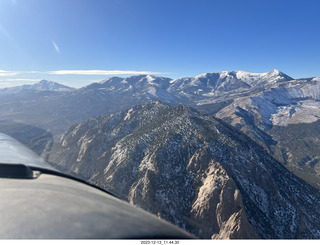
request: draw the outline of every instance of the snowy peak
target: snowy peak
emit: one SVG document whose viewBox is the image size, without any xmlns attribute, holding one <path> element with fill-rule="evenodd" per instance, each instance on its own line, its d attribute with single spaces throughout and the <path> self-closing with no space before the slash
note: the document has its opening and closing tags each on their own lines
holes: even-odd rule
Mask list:
<svg viewBox="0 0 320 245">
<path fill-rule="evenodd" d="M 200 81 L 209 80 L 211 85 L 218 85 L 224 82 L 233 83 L 234 83 L 240 80 L 240 81 L 248 83 L 249 85 L 253 85 L 269 79 L 285 80 L 289 81 L 294 79 L 281 72 L 278 70 L 274 69 L 270 71 L 265 73 L 254 73 L 243 71 L 225 71 L 210 73 L 206 73 L 198 75 L 193 78 L 183 78 L 175 80 L 178 82 L 181 80 L 189 80 L 191 85 L 199 85 L 202 83 L 198 81 Z"/>
<path fill-rule="evenodd" d="M 105 94 L 111 95 L 119 100 L 123 100 L 123 97 L 128 97 L 135 98 L 139 100 L 141 99 L 141 103 L 145 103 L 153 99 L 160 99 L 166 101 L 172 101 L 176 99 L 170 95 L 167 90 L 170 85 L 171 78 L 161 77 L 149 75 L 139 75 L 137 76 L 132 76 L 124 78 L 117 77 L 113 77 L 102 81 L 98 83 L 94 83 L 80 89 L 80 91 L 86 93 L 89 91 L 100 94 L 101 95 Z"/>
<path fill-rule="evenodd" d="M 274 76 L 279 76 L 286 77 L 291 80 L 293 80 L 293 78 L 282 72 L 276 69 L 274 69 L 266 73 L 269 77 Z"/>
<path fill-rule="evenodd" d="M 274 76 L 275 75 L 279 75 L 283 74 L 283 73 L 276 69 L 274 69 L 270 71 L 266 74 L 268 74 Z"/>
<path fill-rule="evenodd" d="M 310 80 L 313 82 L 320 82 L 320 77 L 315 77 Z"/>
<path fill-rule="evenodd" d="M 54 82 L 45 80 L 41 80 L 40 82 L 33 85 L 31 85 L 29 89 L 33 89 L 39 91 L 68 91 L 73 90 L 73 88 Z"/>
<path fill-rule="evenodd" d="M 182 78 L 172 81 L 168 91 L 175 96 L 187 101 L 207 101 L 203 103 L 212 103 L 213 100 L 223 96 L 239 97 L 239 93 L 246 93 L 260 90 L 261 91 L 278 85 L 278 83 L 287 82 L 294 79 L 275 69 L 265 73 L 254 73 L 242 71 L 225 71 L 201 74 L 194 77 Z"/>
<path fill-rule="evenodd" d="M 131 76 L 126 78 L 116 77 L 112 77 L 107 79 L 100 82 L 91 84 L 83 88 L 84 89 L 104 89 L 118 91 L 130 88 L 143 89 L 148 88 L 146 87 L 154 86 L 158 87 L 165 88 L 169 86 L 169 82 L 173 79 L 163 77 L 159 77 L 150 75 L 139 75 L 137 76 Z"/>
<path fill-rule="evenodd" d="M 207 73 L 200 75 L 196 76 L 195 79 L 217 79 L 221 81 L 226 81 L 230 83 L 234 83 L 238 80 L 240 80 L 247 83 L 252 86 L 253 86 L 262 82 L 262 81 L 267 82 L 271 82 L 268 80 L 276 81 L 274 80 L 281 81 L 289 81 L 294 79 L 276 69 L 274 69 L 270 71 L 265 73 L 255 73 L 243 71 L 225 71 L 214 73 Z"/>
<path fill-rule="evenodd" d="M 277 81 L 289 81 L 294 79 L 276 69 L 274 69 L 270 71 L 265 73 L 255 73 L 243 71 L 232 71 L 230 72 L 226 71 L 218 73 L 219 74 L 221 79 L 225 78 L 225 77 L 229 78 L 229 82 L 233 82 L 238 79 L 252 86 L 258 85 L 264 83 L 271 83 Z"/>
<path fill-rule="evenodd" d="M 35 84 L 29 85 L 25 85 L 0 89 L 0 94 L 9 94 L 7 95 L 19 93 L 23 91 L 51 91 L 60 92 L 71 91 L 75 89 L 55 82 L 45 80 L 41 80 L 40 82 Z"/>
<path fill-rule="evenodd" d="M 138 99 L 141 103 L 145 103 L 151 99 L 159 99 L 167 102 L 171 102 L 176 104 L 180 103 L 195 104 L 212 103 L 212 100 L 225 96 L 239 96 L 239 93 L 245 93 L 253 91 L 262 90 L 275 86 L 280 82 L 293 80 L 292 78 L 275 69 L 265 73 L 253 73 L 242 71 L 225 71 L 201 74 L 194 77 L 187 77 L 174 80 L 169 78 L 150 75 L 140 75 L 123 78 L 117 77 L 113 77 L 100 82 L 91 84 L 79 90 L 86 93 L 88 91 L 111 95 L 117 97 L 129 96 Z"/>
<path fill-rule="evenodd" d="M 261 77 L 263 77 L 267 79 L 271 79 L 269 80 L 276 82 L 282 81 L 280 82 L 285 81 L 295 80 L 293 78 L 280 71 L 276 69 L 274 69 L 266 73 Z"/>
<path fill-rule="evenodd" d="M 137 76 L 133 76 L 125 79 L 125 81 L 137 88 L 145 88 L 149 86 L 154 86 L 163 88 L 167 88 L 169 86 L 169 82 L 173 79 L 168 78 L 155 76 L 149 75 L 141 75 Z"/>
</svg>

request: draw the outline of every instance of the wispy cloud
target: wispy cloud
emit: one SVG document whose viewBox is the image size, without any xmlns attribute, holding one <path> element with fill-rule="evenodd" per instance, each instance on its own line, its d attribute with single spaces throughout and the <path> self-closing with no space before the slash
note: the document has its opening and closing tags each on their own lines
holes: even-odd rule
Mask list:
<svg viewBox="0 0 320 245">
<path fill-rule="evenodd" d="M 63 75 L 131 75 L 150 74 L 163 74 L 159 72 L 145 71 L 136 71 L 116 70 L 58 70 L 56 71 L 51 71 L 47 72 L 48 74 Z"/>
<path fill-rule="evenodd" d="M 57 45 L 55 41 L 52 41 L 53 47 L 55 48 L 56 52 L 60 54 L 60 50 L 58 45 Z"/>
<path fill-rule="evenodd" d="M 9 71 L 4 70 L 0 70 L 0 76 L 4 76 L 2 77 L 7 76 L 14 76 L 18 74 L 19 74 L 19 72 Z"/>
</svg>

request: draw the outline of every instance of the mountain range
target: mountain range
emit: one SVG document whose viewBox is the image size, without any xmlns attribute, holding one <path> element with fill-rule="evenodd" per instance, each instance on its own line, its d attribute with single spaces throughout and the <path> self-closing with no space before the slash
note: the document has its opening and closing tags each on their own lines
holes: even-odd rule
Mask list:
<svg viewBox="0 0 320 245">
<path fill-rule="evenodd" d="M 193 77 L 173 79 L 148 75 L 135 76 L 124 78 L 114 77 L 77 89 L 44 80 L 37 84 L 0 89 L 0 132 L 9 134 L 28 146 L 55 166 L 67 172 L 113 192 L 123 199 L 168 220 L 202 238 L 319 238 L 319 215 L 318 211 L 320 182 L 319 125 L 320 78 L 295 79 L 275 69 L 265 73 L 252 73 L 241 71 L 227 71 L 203 74 Z"/>
<path fill-rule="evenodd" d="M 37 84 L 4 89 L 0 89 L 0 125 L 5 132 L 11 133 L 12 128 L 20 132 L 19 128 L 24 131 L 24 126 L 37 128 L 46 132 L 35 138 L 22 139 L 23 143 L 27 141 L 32 148 L 35 144 L 39 154 L 50 152 L 52 142 L 58 142 L 62 134 L 71 126 L 89 118 L 104 114 L 112 113 L 131 108 L 133 106 L 147 103 L 155 99 L 174 105 L 182 104 L 190 106 L 203 112 L 221 119 L 239 129 L 263 147 L 274 157 L 289 169 L 315 187 L 320 189 L 320 156 L 318 150 L 320 146 L 318 121 L 320 114 L 319 104 L 320 92 L 320 78 L 295 79 L 275 69 L 265 73 L 254 73 L 239 71 L 207 73 L 193 77 L 173 79 L 148 75 L 133 76 L 125 78 L 113 77 L 78 89 L 74 89 L 48 81 L 42 81 Z M 44 139 L 49 140 L 48 145 Z"/>
</svg>

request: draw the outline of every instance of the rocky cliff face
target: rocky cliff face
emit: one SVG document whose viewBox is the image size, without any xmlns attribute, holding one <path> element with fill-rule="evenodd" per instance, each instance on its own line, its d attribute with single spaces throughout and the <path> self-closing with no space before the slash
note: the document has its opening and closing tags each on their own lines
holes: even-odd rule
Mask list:
<svg viewBox="0 0 320 245">
<path fill-rule="evenodd" d="M 112 192 L 133 204 L 143 208 L 173 223 L 202 238 L 320 238 L 320 212 L 317 208 L 320 203 L 320 196 L 318 191 L 296 177 L 288 171 L 249 138 L 223 122 L 184 106 L 172 107 L 157 101 L 145 105 L 139 106 L 117 113 L 93 118 L 72 127 L 63 135 L 59 144 L 55 146 L 50 159 L 57 167 L 100 186 Z"/>
</svg>

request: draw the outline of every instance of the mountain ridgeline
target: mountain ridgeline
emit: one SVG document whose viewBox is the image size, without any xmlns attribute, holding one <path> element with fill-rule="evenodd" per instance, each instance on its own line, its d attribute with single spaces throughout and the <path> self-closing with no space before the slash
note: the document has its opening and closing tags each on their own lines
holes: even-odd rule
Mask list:
<svg viewBox="0 0 320 245">
<path fill-rule="evenodd" d="M 63 136 L 59 144 L 54 147 L 51 160 L 60 169 L 87 180 L 112 192 L 131 203 L 149 211 L 185 229 L 200 238 L 320 238 L 320 212 L 317 208 L 320 204 L 320 195 L 318 191 L 296 177 L 274 159 L 260 146 L 253 142 L 250 138 L 219 120 L 184 106 L 170 106 L 158 101 L 154 101 L 148 104 L 139 106 L 117 113 L 92 118 L 70 128 Z"/>
<path fill-rule="evenodd" d="M 135 105 L 145 104 L 155 99 L 160 100 L 172 105 L 184 104 L 221 119 L 239 129 L 263 147 L 275 158 L 300 177 L 320 190 L 320 156 L 319 151 L 320 143 L 319 139 L 320 97 L 320 78 L 295 79 L 275 69 L 265 73 L 252 73 L 241 71 L 207 73 L 193 77 L 173 79 L 148 75 L 135 76 L 124 78 L 114 77 L 77 89 L 73 89 L 53 82 L 43 81 L 34 85 L 26 85 L 12 88 L 0 89 L 0 124 L 3 133 L 11 134 L 14 129 L 23 125 L 46 131 L 53 137 L 49 138 L 44 134 L 36 135 L 30 132 L 30 137 L 15 135 L 21 142 L 32 142 L 28 145 L 47 158 L 51 148 L 52 142 L 58 142 L 61 135 L 72 125 L 96 116 L 118 112 L 130 108 Z M 42 140 L 38 142 L 39 137 L 48 141 Z"/>
<path fill-rule="evenodd" d="M 44 80 L 37 84 L 0 89 L 0 132 L 8 134 L 25 144 L 58 168 L 106 189 L 133 204 L 143 208 L 185 229 L 198 237 L 223 239 L 230 238 L 320 238 L 320 213 L 318 209 L 320 202 L 320 139 L 320 78 L 295 79 L 277 70 L 264 73 L 252 73 L 239 71 L 208 73 L 192 77 L 173 79 L 148 75 L 135 76 L 124 78 L 114 77 L 77 89 Z"/>
</svg>

